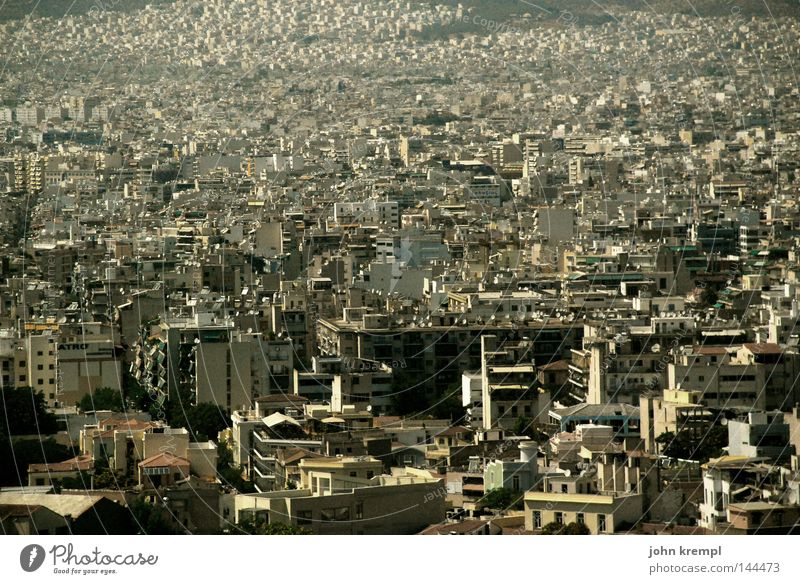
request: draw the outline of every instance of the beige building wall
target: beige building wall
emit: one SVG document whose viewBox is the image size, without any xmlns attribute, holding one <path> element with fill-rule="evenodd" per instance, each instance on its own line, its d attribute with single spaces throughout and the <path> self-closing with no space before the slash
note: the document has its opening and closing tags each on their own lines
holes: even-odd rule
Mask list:
<svg viewBox="0 0 800 584">
<path fill-rule="evenodd" d="M 107 338 L 82 340 L 75 342 L 59 342 L 58 347 L 58 368 L 60 372 L 59 394 L 59 402 L 68 405 L 73 405 L 80 401 L 83 397 L 101 388 L 107 387 L 122 392 L 122 357 L 116 358 L 114 342 Z"/>
<path fill-rule="evenodd" d="M 17 352 L 17 358 L 15 366 L 16 387 L 30 387 L 35 391 L 43 393 L 48 406 L 55 406 L 59 398 L 57 394 L 57 376 L 55 352 L 57 348 L 58 336 L 46 333 L 44 334 L 30 335 L 24 339 L 22 346 L 23 350 Z"/>
<path fill-rule="evenodd" d="M 250 513 L 267 519 L 272 523 L 287 523 L 309 530 L 316 534 L 365 534 L 369 535 L 394 534 L 415 534 L 430 525 L 442 522 L 445 518 L 445 494 L 442 480 L 403 484 L 394 484 L 356 488 L 349 492 L 332 495 L 313 496 L 309 490 L 286 491 L 256 495 L 240 495 L 236 497 L 235 508 L 236 519 L 240 521 Z"/>
<path fill-rule="evenodd" d="M 525 526 L 528 531 L 537 530 L 551 522 L 557 522 L 560 514 L 561 523 L 566 524 L 582 521 L 589 529 L 592 534 L 616 533 L 624 527 L 630 526 L 641 520 L 643 509 L 643 495 L 634 495 L 612 496 L 596 494 L 574 494 L 529 492 L 525 496 Z M 540 519 L 536 520 L 537 512 Z"/>
<path fill-rule="evenodd" d="M 196 403 L 214 403 L 229 412 L 243 407 L 251 407 L 253 403 L 253 386 L 251 374 L 251 342 L 231 342 L 229 343 L 203 343 L 198 345 L 196 357 Z"/>
</svg>

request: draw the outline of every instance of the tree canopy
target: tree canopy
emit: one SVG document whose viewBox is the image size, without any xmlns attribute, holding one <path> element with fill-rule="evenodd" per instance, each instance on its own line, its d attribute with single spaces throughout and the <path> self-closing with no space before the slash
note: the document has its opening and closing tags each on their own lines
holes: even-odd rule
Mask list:
<svg viewBox="0 0 800 584">
<path fill-rule="evenodd" d="M 231 426 L 231 420 L 223 408 L 216 404 L 210 403 L 201 403 L 193 406 L 188 396 L 183 396 L 168 402 L 167 417 L 170 426 L 187 428 L 194 441 L 216 440 L 219 432 Z"/>
<path fill-rule="evenodd" d="M 522 495 L 510 489 L 501 487 L 501 488 L 491 490 L 487 493 L 479 500 L 479 504 L 492 509 L 504 510 L 513 508 L 517 509 L 521 509 L 523 505 Z"/>
<path fill-rule="evenodd" d="M 228 445 L 223 442 L 218 443 L 217 472 L 223 486 L 229 486 L 241 493 L 250 493 L 255 492 L 255 488 L 252 482 L 244 478 L 244 468 L 241 466 L 234 466 L 232 454 Z"/>
<path fill-rule="evenodd" d="M 115 412 L 120 412 L 125 411 L 124 399 L 122 393 L 106 386 L 85 395 L 77 404 L 79 408 L 83 411 L 111 410 Z"/>
<path fill-rule="evenodd" d="M 129 508 L 131 515 L 131 533 L 147 535 L 173 535 L 183 533 L 183 530 L 178 528 L 169 517 L 171 517 L 168 511 L 150 503 L 142 497 L 138 497 L 130 503 Z"/>
<path fill-rule="evenodd" d="M 36 392 L 27 386 L 22 388 L 7 388 L 0 391 L 0 435 L 8 436 L 27 435 L 49 435 L 57 432 L 57 424 L 56 417 L 46 409 L 44 394 L 40 392 Z"/>
<path fill-rule="evenodd" d="M 265 521 L 245 520 L 237 524 L 237 529 L 232 530 L 230 534 L 249 535 L 309 535 L 313 532 L 293 525 L 282 523 L 268 523 Z"/>
<path fill-rule="evenodd" d="M 719 457 L 722 453 L 722 448 L 728 446 L 728 435 L 726 426 L 713 426 L 703 435 L 699 437 L 689 430 L 682 430 L 677 433 L 667 432 L 660 435 L 654 440 L 660 445 L 662 454 L 668 457 L 702 462 L 706 462 L 711 458 Z"/>
<path fill-rule="evenodd" d="M 16 439 L 0 434 L 0 486 L 22 486 L 27 485 L 27 471 L 30 464 L 51 463 L 62 462 L 76 455 L 65 446 L 57 443 L 52 438 L 40 439 Z"/>
<path fill-rule="evenodd" d="M 543 535 L 590 535 L 591 533 L 589 529 L 585 524 L 574 522 L 567 524 L 552 522 L 543 526 L 541 533 Z"/>
</svg>

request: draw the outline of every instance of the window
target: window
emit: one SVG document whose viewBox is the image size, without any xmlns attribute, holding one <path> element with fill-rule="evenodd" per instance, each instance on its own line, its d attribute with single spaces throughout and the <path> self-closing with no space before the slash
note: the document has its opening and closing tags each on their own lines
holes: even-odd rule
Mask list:
<svg viewBox="0 0 800 584">
<path fill-rule="evenodd" d="M 372 470 L 368 470 L 366 474 L 366 478 L 368 479 L 372 479 L 374 477 L 374 473 Z"/>
<path fill-rule="evenodd" d="M 598 532 L 605 532 L 607 528 L 606 525 L 606 515 L 604 514 L 598 514 Z"/>
<path fill-rule="evenodd" d="M 312 523 L 312 510 L 306 510 L 302 511 L 297 511 L 297 525 L 300 526 L 304 525 L 308 525 Z"/>
<path fill-rule="evenodd" d="M 566 484 L 562 484 L 561 487 L 561 493 L 568 493 L 568 485 Z"/>
<path fill-rule="evenodd" d="M 540 529 L 542 525 L 541 511 L 534 511 L 533 514 L 533 525 L 534 529 Z"/>
<path fill-rule="evenodd" d="M 563 520 L 563 513 L 561 512 L 555 512 L 554 517 L 555 522 L 558 524 L 562 525 L 564 521 Z"/>
<path fill-rule="evenodd" d="M 350 477 L 357 477 L 357 472 L 355 471 L 350 471 L 349 474 Z"/>
<path fill-rule="evenodd" d="M 360 502 L 356 502 L 355 507 L 355 518 L 358 519 L 363 519 L 363 502 L 358 501 Z"/>
<path fill-rule="evenodd" d="M 337 508 L 321 509 L 321 519 L 323 522 L 340 521 L 348 521 L 350 518 L 350 507 L 341 507 Z"/>
<path fill-rule="evenodd" d="M 38 364 L 37 366 L 37 370 L 42 370 L 44 369 L 44 365 L 42 364 Z"/>
<path fill-rule="evenodd" d="M 585 523 L 585 518 L 584 513 L 577 513 L 576 516 L 576 522 L 580 525 L 584 525 Z"/>
<path fill-rule="evenodd" d="M 519 475 L 516 475 L 512 477 L 512 489 L 515 491 L 520 491 L 520 479 Z"/>
</svg>

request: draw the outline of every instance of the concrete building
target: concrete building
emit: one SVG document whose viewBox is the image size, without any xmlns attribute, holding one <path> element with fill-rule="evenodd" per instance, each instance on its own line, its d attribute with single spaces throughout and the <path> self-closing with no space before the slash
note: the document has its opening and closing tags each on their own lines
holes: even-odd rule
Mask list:
<svg viewBox="0 0 800 584">
<path fill-rule="evenodd" d="M 784 415 L 780 412 L 748 412 L 746 420 L 729 420 L 727 424 L 728 432 L 728 455 L 752 458 L 766 458 L 778 462 L 788 460 L 794 453 L 794 448 L 790 443 L 790 425 L 784 422 Z"/>
<path fill-rule="evenodd" d="M 538 531 L 544 526 L 553 522 L 565 525 L 573 522 L 585 525 L 592 534 L 611 534 L 628 532 L 641 519 L 643 508 L 643 496 L 638 494 L 621 494 L 615 495 L 593 494 L 574 494 L 557 492 L 529 492 L 524 495 L 525 515 L 525 528 L 529 531 Z"/>
<path fill-rule="evenodd" d="M 520 417 L 540 421 L 545 420 L 550 403 L 549 394 L 540 388 L 533 361 L 532 344 L 524 341 L 500 343 L 496 336 L 486 335 L 481 337 L 482 366 L 481 370 L 483 429 L 501 428 L 510 430 Z"/>
<path fill-rule="evenodd" d="M 764 462 L 764 459 L 739 456 L 724 456 L 711 460 L 702 466 L 703 474 L 703 501 L 699 506 L 698 524 L 702 527 L 712 530 L 726 531 L 729 526 L 728 507 L 732 504 L 738 505 L 750 501 L 755 497 L 760 498 L 762 494 L 775 489 L 781 482 L 781 468 Z"/>
<path fill-rule="evenodd" d="M 688 432 L 695 436 L 704 436 L 710 426 L 718 421 L 719 410 L 706 407 L 702 401 L 702 392 L 697 390 L 692 391 L 688 390 L 664 389 L 661 396 L 643 395 L 640 400 L 640 414 L 641 434 L 646 452 L 652 453 L 656 451 L 656 444 L 655 439 L 666 432 Z"/>
<path fill-rule="evenodd" d="M 310 487 L 255 495 L 237 495 L 235 499 L 235 518 L 237 522 L 247 519 L 292 525 L 323 535 L 363 534 L 368 535 L 417 533 L 429 525 L 443 521 L 445 516 L 445 492 L 442 480 L 434 478 L 424 471 L 402 471 L 392 475 L 376 475 L 371 478 L 365 478 L 373 466 L 377 473 L 381 463 L 342 460 L 320 466 L 317 462 L 307 474 Z"/>
<path fill-rule="evenodd" d="M 521 442 L 519 446 L 520 458 L 516 460 L 507 460 L 499 459 L 488 462 L 484 468 L 484 490 L 488 493 L 496 489 L 503 488 L 518 492 L 528 491 L 534 488 L 539 481 L 538 464 L 538 444 L 534 442 Z"/>
</svg>

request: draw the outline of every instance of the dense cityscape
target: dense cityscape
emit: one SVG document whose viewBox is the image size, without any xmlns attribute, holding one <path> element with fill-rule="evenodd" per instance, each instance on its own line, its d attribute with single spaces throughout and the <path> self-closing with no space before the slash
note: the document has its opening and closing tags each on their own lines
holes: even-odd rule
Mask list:
<svg viewBox="0 0 800 584">
<path fill-rule="evenodd" d="M 799 23 L 796 7 L 775 1 L 775 13 L 731 0 L 698 3 L 701 12 L 624 1 L 612 4 L 499 1 L 230 0 L 134 2 L 107 0 L 52 14 L 0 7 L 0 500 L 3 534 L 676 534 L 800 534 L 800 171 Z"/>
</svg>

